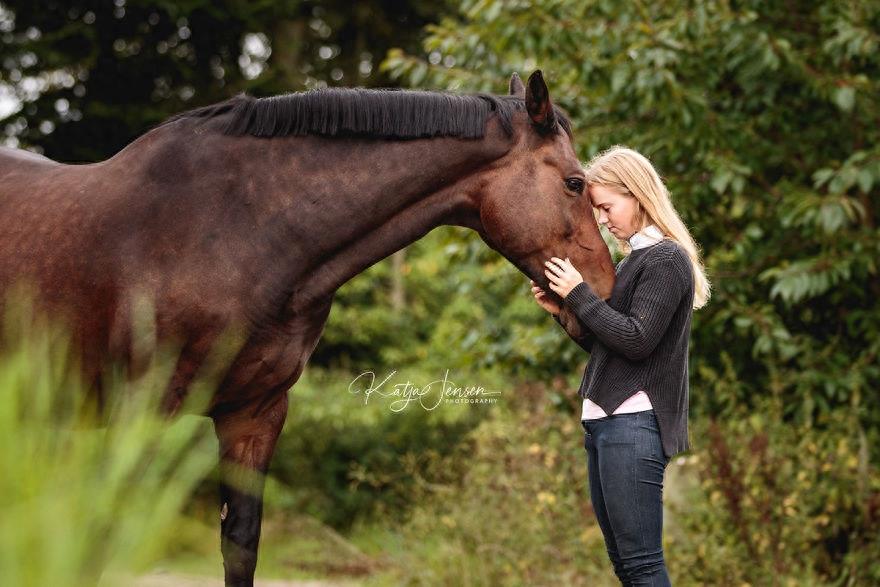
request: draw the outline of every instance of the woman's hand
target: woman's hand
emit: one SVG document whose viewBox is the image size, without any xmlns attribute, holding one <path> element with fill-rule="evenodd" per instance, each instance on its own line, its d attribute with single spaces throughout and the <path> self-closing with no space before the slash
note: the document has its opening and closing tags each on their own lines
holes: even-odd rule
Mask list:
<svg viewBox="0 0 880 587">
<path fill-rule="evenodd" d="M 584 281 L 582 276 L 572 264 L 568 258 L 563 260 L 556 257 L 551 257 L 551 260 L 545 262 L 545 273 L 550 281 L 550 288 L 562 298 L 565 298 L 570 291 L 576 286 Z"/>
<path fill-rule="evenodd" d="M 543 308 L 550 313 L 556 315 L 560 314 L 561 308 L 559 304 L 549 299 L 545 291 L 532 280 L 530 280 L 531 288 L 537 303 Z"/>
</svg>

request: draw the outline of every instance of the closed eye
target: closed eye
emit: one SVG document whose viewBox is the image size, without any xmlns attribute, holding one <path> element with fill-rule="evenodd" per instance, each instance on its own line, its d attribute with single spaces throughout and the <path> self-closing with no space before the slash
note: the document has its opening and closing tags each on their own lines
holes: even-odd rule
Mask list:
<svg viewBox="0 0 880 587">
<path fill-rule="evenodd" d="M 567 178 L 565 181 L 566 188 L 570 191 L 578 194 L 582 194 L 585 186 L 585 181 L 581 178 Z"/>
</svg>

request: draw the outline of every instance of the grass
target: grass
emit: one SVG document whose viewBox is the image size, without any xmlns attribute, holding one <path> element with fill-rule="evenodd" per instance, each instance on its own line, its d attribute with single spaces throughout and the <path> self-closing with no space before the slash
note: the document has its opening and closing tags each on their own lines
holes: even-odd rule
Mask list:
<svg viewBox="0 0 880 587">
<path fill-rule="evenodd" d="M 177 531 L 181 511 L 199 480 L 210 471 L 216 461 L 216 450 L 209 420 L 187 415 L 170 422 L 158 414 L 157 406 L 169 369 L 158 365 L 136 383 L 113 382 L 107 389 L 108 409 L 100 413 L 75 377 L 67 338 L 61 330 L 44 325 L 6 334 L 6 348 L 0 360 L 0 493 L 4 498 L 3 514 L 0 518 L 0 585 L 69 587 L 101 584 L 114 586 L 116 573 L 139 573 L 160 558 Z"/>
</svg>

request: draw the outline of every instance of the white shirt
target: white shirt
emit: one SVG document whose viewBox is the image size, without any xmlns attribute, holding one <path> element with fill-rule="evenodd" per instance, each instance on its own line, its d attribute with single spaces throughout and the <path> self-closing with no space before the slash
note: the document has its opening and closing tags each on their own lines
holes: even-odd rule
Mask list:
<svg viewBox="0 0 880 587">
<path fill-rule="evenodd" d="M 633 250 L 644 248 L 658 243 L 664 238 L 663 234 L 655 225 L 651 225 L 633 234 L 628 241 Z M 622 402 L 613 414 L 638 412 L 652 409 L 653 407 L 645 391 L 638 391 Z M 590 399 L 584 399 L 581 420 L 605 418 L 608 414 L 599 406 Z"/>
</svg>

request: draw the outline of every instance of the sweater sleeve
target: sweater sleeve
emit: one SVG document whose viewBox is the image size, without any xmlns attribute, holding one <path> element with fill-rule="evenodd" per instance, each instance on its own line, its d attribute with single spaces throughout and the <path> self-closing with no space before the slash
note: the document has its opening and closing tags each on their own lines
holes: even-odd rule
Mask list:
<svg viewBox="0 0 880 587">
<path fill-rule="evenodd" d="M 566 334 L 582 348 L 587 352 L 591 352 L 591 351 L 595 337 L 589 329 L 581 322 L 581 326 L 585 332 L 584 335 L 576 337 L 571 335 L 562 323 L 558 316 L 554 314 L 553 319 L 565 330 Z"/>
<path fill-rule="evenodd" d="M 564 304 L 571 308 L 581 322 L 610 349 L 632 360 L 643 360 L 649 356 L 664 334 L 681 299 L 685 292 L 687 279 L 680 264 L 672 256 L 646 265 L 635 287 L 629 313 L 622 313 L 615 310 L 593 292 L 586 282 L 582 282 L 573 288 L 564 299 Z"/>
</svg>

